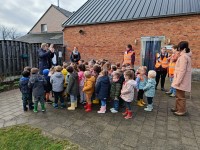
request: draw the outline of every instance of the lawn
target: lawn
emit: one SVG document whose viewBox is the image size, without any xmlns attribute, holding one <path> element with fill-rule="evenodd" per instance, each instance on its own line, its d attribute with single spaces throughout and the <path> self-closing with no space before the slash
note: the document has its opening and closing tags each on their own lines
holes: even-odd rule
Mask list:
<svg viewBox="0 0 200 150">
<path fill-rule="evenodd" d="M 36 128 L 31 128 L 30 126 L 24 125 L 26 126 L 15 126 L 11 127 L 3 128 L 0 129 L 0 150 L 78 150 L 78 146 L 69 142 L 70 141 L 62 140 L 64 141 L 59 140 L 55 140 L 43 135 L 42 134 L 41 130 Z"/>
</svg>

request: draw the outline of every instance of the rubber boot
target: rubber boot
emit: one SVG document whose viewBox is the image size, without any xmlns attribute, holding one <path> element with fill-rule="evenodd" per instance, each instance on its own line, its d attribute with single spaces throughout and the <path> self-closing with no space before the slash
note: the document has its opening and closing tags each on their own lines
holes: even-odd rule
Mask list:
<svg viewBox="0 0 200 150">
<path fill-rule="evenodd" d="M 142 98 L 141 101 L 140 99 L 141 104 L 145 105 L 146 104 Z"/>
<path fill-rule="evenodd" d="M 101 113 L 99 114 L 104 113 L 106 112 L 106 106 L 101 106 L 100 110 L 96 113 Z"/>
<path fill-rule="evenodd" d="M 128 115 L 123 118 L 127 119 L 131 119 L 132 117 L 132 111 L 128 111 Z"/>
<path fill-rule="evenodd" d="M 127 107 L 124 113 L 122 113 L 123 116 L 128 115 L 128 110 Z"/>
<path fill-rule="evenodd" d="M 93 100 L 93 104 L 99 104 L 99 100 L 98 99 L 94 99 L 96 100 Z"/>
<path fill-rule="evenodd" d="M 71 106 L 67 108 L 69 109 L 67 110 L 75 110 L 75 103 L 72 103 L 71 101 Z"/>
<path fill-rule="evenodd" d="M 43 103 L 41 103 L 42 112 L 45 112 L 46 111 L 45 104 Z"/>
<path fill-rule="evenodd" d="M 35 102 L 34 105 L 34 110 L 33 110 L 36 114 L 38 111 L 38 102 Z"/>
<path fill-rule="evenodd" d="M 89 112 L 93 111 L 92 110 L 91 106 L 93 105 L 89 104 L 88 103 L 87 109 L 84 111 Z"/>
<path fill-rule="evenodd" d="M 145 106 L 141 103 L 141 100 L 138 100 L 137 105 L 141 107 Z"/>
<path fill-rule="evenodd" d="M 88 105 L 87 101 L 84 107 L 86 110 L 88 106 Z"/>
</svg>

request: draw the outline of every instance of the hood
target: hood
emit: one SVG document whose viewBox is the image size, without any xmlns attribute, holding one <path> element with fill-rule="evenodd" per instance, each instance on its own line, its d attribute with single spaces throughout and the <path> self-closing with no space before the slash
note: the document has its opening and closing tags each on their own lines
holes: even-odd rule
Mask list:
<svg viewBox="0 0 200 150">
<path fill-rule="evenodd" d="M 136 87 L 137 83 L 135 80 L 129 80 L 127 83 L 131 84 L 132 86 Z"/>
<path fill-rule="evenodd" d="M 192 52 L 190 51 L 189 53 L 185 53 L 190 57 L 192 56 Z"/>
<path fill-rule="evenodd" d="M 29 77 L 23 77 L 19 79 L 21 80 L 19 81 L 25 81 L 21 83 L 24 84 L 22 83 L 26 84 L 29 80 Z M 25 82 L 26 80 L 27 82 Z"/>
<path fill-rule="evenodd" d="M 62 78 L 63 76 L 64 75 L 60 72 L 56 72 L 55 71 L 54 76 L 58 78 Z"/>
<path fill-rule="evenodd" d="M 99 78 L 99 82 L 100 81 L 106 84 L 109 82 L 110 82 L 109 77 L 107 76 L 103 76 Z"/>
<path fill-rule="evenodd" d="M 63 69 L 62 72 L 63 75 L 67 75 L 68 73 L 66 69 Z"/>
<path fill-rule="evenodd" d="M 96 80 L 94 76 L 92 76 L 86 80 L 90 80 L 89 81 L 95 82 L 95 80 Z"/>
<path fill-rule="evenodd" d="M 148 82 L 154 85 L 156 85 L 156 80 L 154 78 L 150 78 L 149 80 L 148 78 Z"/>
<path fill-rule="evenodd" d="M 43 73 L 44 76 L 48 76 L 49 72 L 49 69 L 45 69 L 44 68 Z"/>
</svg>

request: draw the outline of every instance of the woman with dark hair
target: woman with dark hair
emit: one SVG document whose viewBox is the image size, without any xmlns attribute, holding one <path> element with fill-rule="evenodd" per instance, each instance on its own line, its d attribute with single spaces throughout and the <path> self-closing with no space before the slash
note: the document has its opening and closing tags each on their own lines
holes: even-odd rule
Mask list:
<svg viewBox="0 0 200 150">
<path fill-rule="evenodd" d="M 123 65 L 130 65 L 132 69 L 133 68 L 134 68 L 135 57 L 135 53 L 133 49 L 131 44 L 128 44 L 126 47 L 126 52 L 125 50 L 123 61 Z"/>
<path fill-rule="evenodd" d="M 71 62 L 78 63 L 78 62 L 81 58 L 80 53 L 78 51 L 77 47 L 74 47 L 74 49 L 71 54 L 70 58 Z"/>
<path fill-rule="evenodd" d="M 176 101 L 175 108 L 171 109 L 171 111 L 175 114 L 173 115 L 181 116 L 186 115 L 186 103 L 185 92 L 191 92 L 191 53 L 189 48 L 189 44 L 187 41 L 183 41 L 178 44 L 178 51 L 180 51 L 180 56 L 177 61 L 175 66 L 174 79 L 172 85 L 176 90 Z"/>
</svg>

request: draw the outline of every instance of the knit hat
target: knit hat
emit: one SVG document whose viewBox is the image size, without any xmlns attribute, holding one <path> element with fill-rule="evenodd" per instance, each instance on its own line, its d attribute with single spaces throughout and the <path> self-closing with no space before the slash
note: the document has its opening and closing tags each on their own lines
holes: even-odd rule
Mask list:
<svg viewBox="0 0 200 150">
<path fill-rule="evenodd" d="M 37 68 L 32 68 L 31 70 L 31 74 L 37 74 L 39 71 L 39 69 Z"/>
<path fill-rule="evenodd" d="M 44 68 L 43 73 L 44 76 L 48 76 L 49 72 L 49 69 L 45 69 Z"/>
</svg>

